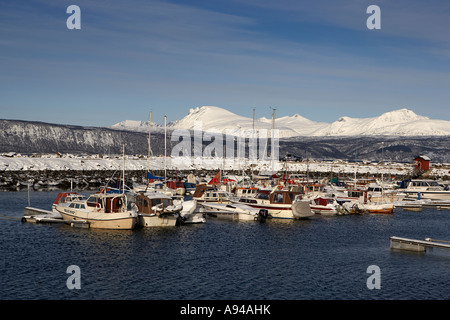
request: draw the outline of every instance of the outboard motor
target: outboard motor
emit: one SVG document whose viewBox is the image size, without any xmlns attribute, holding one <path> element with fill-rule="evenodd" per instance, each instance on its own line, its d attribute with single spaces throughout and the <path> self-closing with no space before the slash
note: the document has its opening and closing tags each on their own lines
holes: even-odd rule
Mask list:
<svg viewBox="0 0 450 320">
<path fill-rule="evenodd" d="M 265 222 L 268 217 L 269 216 L 268 211 L 267 209 L 260 209 L 258 213 L 258 217 L 257 219 L 261 222 Z"/>
</svg>

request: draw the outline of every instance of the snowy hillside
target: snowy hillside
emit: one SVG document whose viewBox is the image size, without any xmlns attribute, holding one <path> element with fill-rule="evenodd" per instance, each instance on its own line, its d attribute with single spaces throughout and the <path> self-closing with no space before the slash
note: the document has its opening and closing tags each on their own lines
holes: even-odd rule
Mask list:
<svg viewBox="0 0 450 320">
<path fill-rule="evenodd" d="M 298 115 L 275 118 L 275 128 L 279 130 L 279 137 L 284 138 L 300 136 L 370 136 L 374 135 L 415 136 L 437 136 L 450 135 L 450 121 L 434 120 L 424 116 L 417 115 L 412 111 L 405 108 L 385 113 L 377 117 L 369 118 L 352 118 L 345 115 L 332 123 L 315 122 Z M 222 108 L 211 106 L 190 109 L 189 113 L 183 118 L 168 124 L 168 128 L 174 129 L 179 128 L 193 130 L 195 121 L 201 121 L 203 131 L 218 129 L 225 133 L 225 129 L 238 130 L 252 129 L 253 125 L 253 119 L 237 115 Z M 148 122 L 134 121 L 127 120 L 115 125 L 111 128 L 118 128 L 125 130 L 144 132 L 148 132 Z M 272 119 L 263 117 L 254 121 L 255 129 L 270 129 L 272 125 Z M 158 126 L 152 124 L 152 130 Z"/>
<path fill-rule="evenodd" d="M 0 120 L 0 152 L 8 152 L 38 155 L 42 153 L 100 154 L 104 155 L 121 154 L 123 145 L 125 145 L 125 153 L 129 155 L 148 155 L 148 133 L 146 128 L 144 132 L 119 130 L 115 129 L 74 126 L 14 120 Z M 448 136 L 441 135 L 427 136 L 404 136 L 400 139 L 394 135 L 366 135 L 345 137 L 329 135 L 319 136 L 296 136 L 279 140 L 279 152 L 280 156 L 290 153 L 306 158 L 323 159 L 362 159 L 379 161 L 382 157 L 394 161 L 403 161 L 410 162 L 416 155 L 425 154 L 435 161 L 449 162 L 450 148 L 448 141 Z M 165 151 L 164 132 L 157 132 L 152 127 L 151 146 L 153 156 L 164 155 Z M 287 129 L 283 132 L 294 131 L 288 127 L 299 128 L 307 127 L 308 120 L 298 116 L 278 118 L 286 123 Z M 438 122 L 426 119 L 419 120 L 421 126 L 429 125 L 429 130 L 439 130 L 438 124 L 442 122 L 445 129 L 448 122 L 442 121 Z M 377 129 L 375 120 L 371 124 L 364 123 L 362 118 L 359 123 L 353 118 L 353 126 L 357 128 L 366 126 L 367 132 Z M 167 154 L 171 155 L 172 149 L 179 141 L 170 139 L 172 132 L 168 129 Z M 248 120 L 242 117 L 240 124 L 237 120 L 235 125 L 244 127 L 253 125 Z M 255 125 L 270 127 L 272 121 L 261 119 Z M 181 124 L 178 122 L 170 124 L 172 128 Z M 209 145 L 210 141 L 203 141 L 203 147 Z M 408 127 L 415 121 L 407 120 Z M 200 109 L 194 110 L 191 115 L 197 114 Z M 322 131 L 327 127 L 320 123 Z M 194 143 L 190 145 L 193 153 Z M 390 121 L 388 116 L 385 122 Z M 351 120 L 346 118 L 346 123 Z"/>
</svg>

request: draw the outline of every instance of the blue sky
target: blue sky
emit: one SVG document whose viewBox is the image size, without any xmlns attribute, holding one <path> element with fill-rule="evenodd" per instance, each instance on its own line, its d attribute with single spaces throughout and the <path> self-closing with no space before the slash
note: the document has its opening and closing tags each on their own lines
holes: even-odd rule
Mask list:
<svg viewBox="0 0 450 320">
<path fill-rule="evenodd" d="M 257 117 L 271 117 L 271 108 L 277 108 L 276 117 L 299 114 L 313 121 L 332 122 L 343 116 L 363 118 L 406 107 L 420 115 L 450 121 L 450 1 L 382 0 L 340 0 L 332 1 L 316 0 L 300 1 L 288 0 L 168 1 L 138 0 L 10 1 L 0 0 L 0 118 L 43 121 L 53 123 L 95 126 L 109 126 L 123 120 L 147 120 L 150 109 L 154 121 L 162 124 L 165 114 L 170 122 L 184 117 L 191 108 L 205 105 L 222 107 L 242 116 L 252 117 L 253 107 Z M 77 4 L 81 10 L 81 30 L 70 30 L 66 28 L 67 6 Z M 369 30 L 366 26 L 367 6 L 377 4 L 381 10 L 381 30 Z"/>
</svg>

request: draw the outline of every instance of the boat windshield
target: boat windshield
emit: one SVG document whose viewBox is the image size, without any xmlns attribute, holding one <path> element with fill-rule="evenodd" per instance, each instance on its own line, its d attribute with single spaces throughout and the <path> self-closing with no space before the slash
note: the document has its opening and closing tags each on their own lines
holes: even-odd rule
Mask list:
<svg viewBox="0 0 450 320">
<path fill-rule="evenodd" d="M 163 207 L 166 207 L 172 205 L 172 200 L 170 199 L 165 199 L 158 198 L 156 199 L 151 199 L 151 207 L 157 206 L 158 205 L 162 203 Z"/>
<path fill-rule="evenodd" d="M 430 186 L 437 187 L 441 186 L 435 181 L 412 181 L 412 186 L 421 186 L 425 187 Z"/>
<path fill-rule="evenodd" d="M 93 207 L 95 207 L 97 205 L 98 201 L 98 197 L 97 197 L 93 195 L 91 195 L 87 200 L 87 205 Z"/>
<path fill-rule="evenodd" d="M 264 200 L 268 200 L 269 198 L 269 194 L 267 193 L 258 193 L 255 198 Z"/>
</svg>

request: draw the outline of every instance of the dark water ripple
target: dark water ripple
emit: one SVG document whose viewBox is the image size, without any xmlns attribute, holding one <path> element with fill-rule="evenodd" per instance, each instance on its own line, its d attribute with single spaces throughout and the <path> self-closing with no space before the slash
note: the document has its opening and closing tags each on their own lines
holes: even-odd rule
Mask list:
<svg viewBox="0 0 450 320">
<path fill-rule="evenodd" d="M 401 299 L 450 299 L 450 252 L 436 249 L 425 253 L 413 253 L 389 250 L 389 237 L 393 235 L 422 239 L 427 237 L 449 239 L 450 212 L 427 209 L 422 212 L 398 212 L 392 216 L 376 215 L 336 217 L 320 217 L 307 221 L 269 221 L 263 224 L 251 222 L 234 222 L 209 219 L 206 224 L 165 229 L 151 228 L 128 231 L 77 229 L 64 225 L 53 225 L 20 223 L 20 218 L 27 203 L 27 192 L 0 192 L 1 264 L 1 299 L 151 299 L 166 300 L 203 299 L 252 300 L 269 299 L 273 300 L 324 299 L 328 300 L 355 299 Z M 81 268 L 82 289 L 70 291 L 65 284 L 68 276 L 66 270 L 72 264 Z M 56 192 L 34 192 L 30 194 L 32 207 L 48 208 L 56 196 Z M 381 290 L 369 290 L 365 284 L 369 275 L 366 271 L 371 264 L 381 268 Z"/>
</svg>

